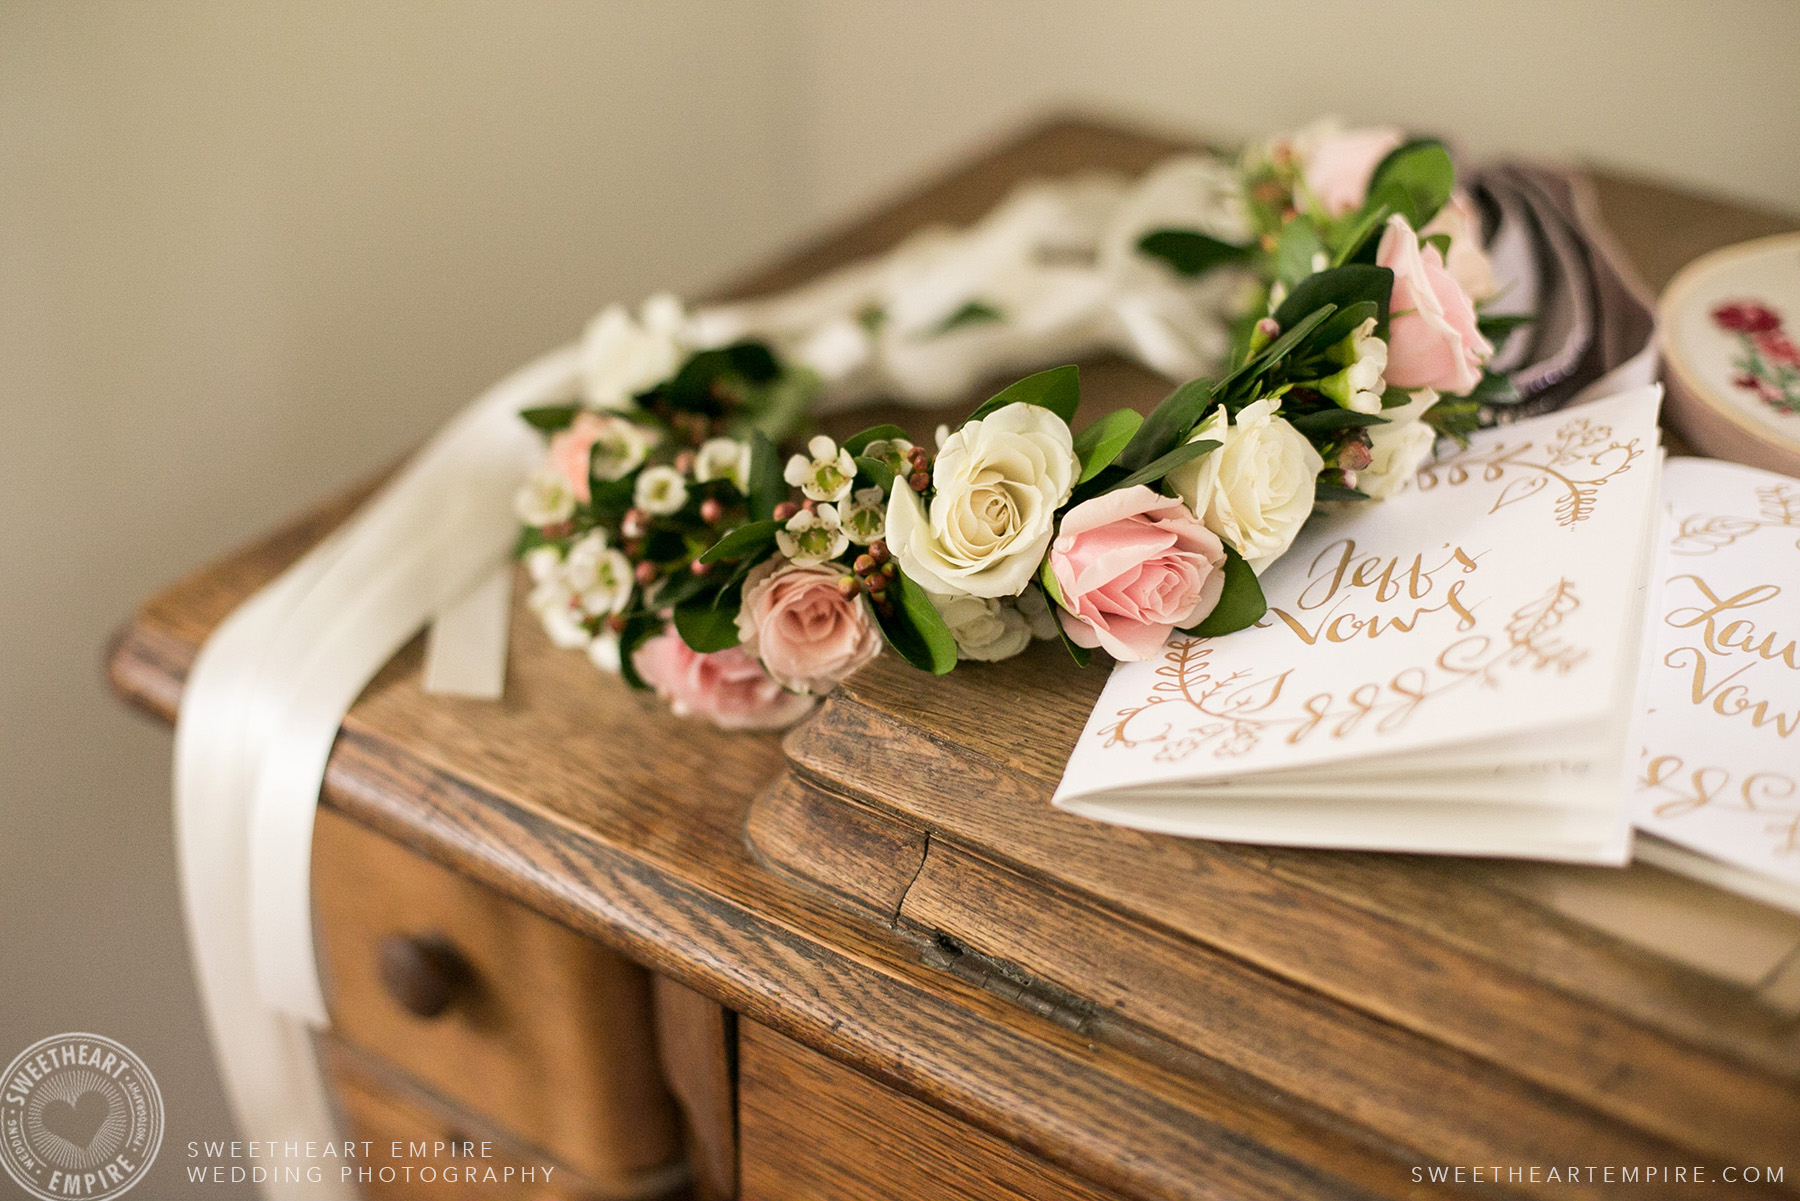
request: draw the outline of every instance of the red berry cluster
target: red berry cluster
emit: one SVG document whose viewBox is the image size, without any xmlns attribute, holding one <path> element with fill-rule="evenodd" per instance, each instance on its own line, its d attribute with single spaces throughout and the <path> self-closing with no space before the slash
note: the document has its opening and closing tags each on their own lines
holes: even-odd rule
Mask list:
<svg viewBox="0 0 1800 1201">
<path fill-rule="evenodd" d="M 840 592 L 847 597 L 853 597 L 859 589 L 866 591 L 872 604 L 882 617 L 891 617 L 894 611 L 890 588 L 898 572 L 885 541 L 878 540 L 870 544 L 867 551 L 857 557 L 852 565 L 853 575 L 842 577 L 839 582 Z"/>
</svg>

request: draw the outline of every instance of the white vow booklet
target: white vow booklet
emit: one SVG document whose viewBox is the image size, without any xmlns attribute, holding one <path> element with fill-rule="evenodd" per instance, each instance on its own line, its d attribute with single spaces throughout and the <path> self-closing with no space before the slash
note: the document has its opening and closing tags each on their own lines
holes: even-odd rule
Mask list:
<svg viewBox="0 0 1800 1201">
<path fill-rule="evenodd" d="M 1174 635 L 1157 659 L 1117 667 L 1078 742 L 1054 798 L 1058 806 L 1100 820 L 1187 836 L 1271 844 L 1623 863 L 1632 849 L 1626 794 L 1638 765 L 1629 722 L 1639 705 L 1645 592 L 1658 528 L 1658 389 L 1652 386 L 1475 435 L 1469 447 L 1427 465 L 1402 493 L 1343 513 L 1315 516 L 1291 549 L 1260 579 L 1270 608 L 1258 626 L 1213 640 Z"/>
<path fill-rule="evenodd" d="M 1666 466 L 1663 494 L 1669 513 L 1649 619 L 1647 705 L 1638 730 L 1640 751 L 1631 798 L 1633 818 L 1640 832 L 1639 857 L 1800 913 L 1800 480 L 1730 463 L 1701 459 L 1676 459 Z"/>
</svg>

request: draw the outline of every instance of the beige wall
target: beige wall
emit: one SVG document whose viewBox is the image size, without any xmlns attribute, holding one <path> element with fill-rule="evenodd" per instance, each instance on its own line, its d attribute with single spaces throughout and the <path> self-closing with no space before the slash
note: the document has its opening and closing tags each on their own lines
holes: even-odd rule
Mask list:
<svg viewBox="0 0 1800 1201">
<path fill-rule="evenodd" d="M 0 3 L 0 1056 L 50 1032 L 86 1028 L 117 1036 L 149 1058 L 171 1101 L 162 1196 L 174 1192 L 184 1142 L 223 1130 L 180 943 L 167 820 L 167 735 L 109 702 L 98 676 L 104 636 L 147 591 L 393 457 L 511 365 L 571 335 L 600 302 L 663 287 L 694 291 L 1046 107 L 1092 107 L 1227 136 L 1249 135 L 1327 110 L 1453 132 L 1469 150 L 1579 154 L 1792 208 L 1800 205 L 1800 7 L 1787 0 L 1726 4 L 1513 0 L 1503 4 L 1149 4 L 1050 0 L 601 4 L 68 3 Z"/>
</svg>

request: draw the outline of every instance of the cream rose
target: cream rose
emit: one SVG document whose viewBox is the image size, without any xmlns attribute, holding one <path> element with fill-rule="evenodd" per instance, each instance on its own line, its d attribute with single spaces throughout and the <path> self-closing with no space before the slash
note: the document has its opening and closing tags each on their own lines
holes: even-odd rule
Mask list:
<svg viewBox="0 0 1800 1201">
<path fill-rule="evenodd" d="M 928 592 L 929 597 L 956 641 L 959 659 L 993 662 L 1010 658 L 1022 652 L 1032 641 L 1032 631 L 1026 616 L 1011 604 L 1003 600 L 970 596 L 948 596 Z"/>
<path fill-rule="evenodd" d="M 1412 477 L 1434 447 L 1437 435 L 1435 429 L 1421 419 L 1439 399 L 1438 394 L 1430 389 L 1417 389 L 1408 404 L 1384 411 L 1389 423 L 1370 427 L 1371 463 L 1357 473 L 1357 488 L 1378 501 L 1397 493 Z"/>
<path fill-rule="evenodd" d="M 671 296 L 659 295 L 646 301 L 637 320 L 622 305 L 609 305 L 589 323 L 579 348 L 583 399 L 596 408 L 620 410 L 631 408 L 636 395 L 673 376 L 683 352 L 678 336 L 685 319 L 680 303 Z"/>
<path fill-rule="evenodd" d="M 950 596 L 1000 597 L 1017 595 L 1031 580 L 1054 533 L 1054 512 L 1069 497 L 1078 468 L 1068 425 L 1050 410 L 1023 403 L 1006 406 L 981 419 L 971 420 L 944 440 L 933 470 L 934 496 L 928 511 L 903 479 L 895 482 L 887 514 L 887 542 L 902 570 L 928 591 Z"/>
<path fill-rule="evenodd" d="M 1217 449 L 1175 469 L 1165 479 L 1204 525 L 1240 553 L 1258 574 L 1286 550 L 1313 509 L 1316 479 L 1324 462 L 1305 436 L 1276 414 L 1276 402 L 1265 399 L 1244 406 L 1233 423 L 1221 407 L 1197 428 L 1190 440 L 1216 440 L 1223 444 Z"/>
</svg>

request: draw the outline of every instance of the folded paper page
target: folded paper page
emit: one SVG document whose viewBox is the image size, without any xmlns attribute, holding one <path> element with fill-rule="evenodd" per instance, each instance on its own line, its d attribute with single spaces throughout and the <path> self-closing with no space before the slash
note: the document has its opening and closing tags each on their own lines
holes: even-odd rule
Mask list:
<svg viewBox="0 0 1800 1201">
<path fill-rule="evenodd" d="M 1800 480 L 1718 460 L 1682 459 L 1670 463 L 1663 492 L 1669 513 L 1658 575 L 1658 597 L 1650 610 L 1648 702 L 1639 732 L 1640 755 L 1631 799 L 1634 822 L 1649 838 L 1640 840 L 1640 857 L 1800 912 Z"/>
<path fill-rule="evenodd" d="M 1225 639 L 1174 635 L 1158 658 L 1117 667 L 1071 758 L 1055 799 L 1064 808 L 1103 820 L 1190 836 L 1298 845 L 1623 863 L 1631 846 L 1622 800 L 1635 754 L 1628 754 L 1630 716 L 1637 708 L 1645 588 L 1653 549 L 1661 459 L 1656 423 L 1659 393 L 1653 386 L 1483 433 L 1426 466 L 1388 502 L 1314 516 L 1296 543 L 1261 579 L 1269 609 L 1257 626 Z"/>
</svg>

